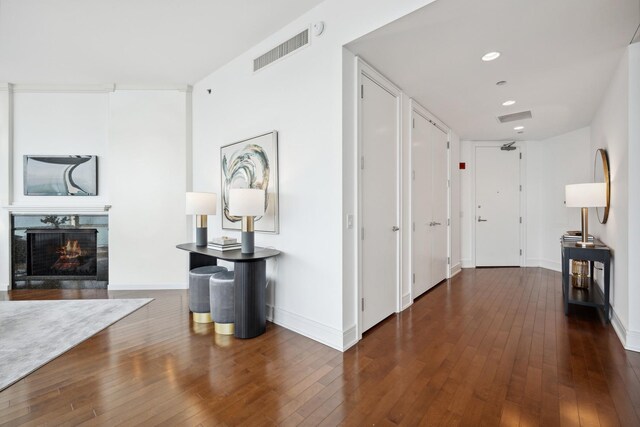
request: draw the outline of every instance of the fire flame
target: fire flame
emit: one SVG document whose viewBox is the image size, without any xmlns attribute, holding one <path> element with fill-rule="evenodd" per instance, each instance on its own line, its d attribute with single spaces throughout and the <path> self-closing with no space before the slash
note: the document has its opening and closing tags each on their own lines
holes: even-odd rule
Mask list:
<svg viewBox="0 0 640 427">
<path fill-rule="evenodd" d="M 80 246 L 77 240 L 67 240 L 66 245 L 59 247 L 55 252 L 60 255 L 60 258 L 64 260 L 69 259 L 77 258 L 83 255 L 83 251 Z"/>
</svg>

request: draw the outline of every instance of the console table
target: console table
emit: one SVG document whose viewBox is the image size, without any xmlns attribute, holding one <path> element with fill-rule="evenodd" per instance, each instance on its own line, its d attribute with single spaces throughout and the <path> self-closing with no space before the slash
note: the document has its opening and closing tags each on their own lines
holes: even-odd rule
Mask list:
<svg viewBox="0 0 640 427">
<path fill-rule="evenodd" d="M 611 249 L 599 241 L 595 241 L 595 246 L 589 247 L 576 246 L 576 242 L 561 239 L 563 300 L 565 315 L 568 315 L 569 309 L 569 304 L 573 304 L 594 307 L 602 311 L 605 323 L 610 322 L 610 304 L 609 300 L 610 290 L 610 269 Z M 589 261 L 590 276 L 588 288 L 583 289 L 575 288 L 571 285 L 570 280 L 569 266 L 572 259 Z M 594 262 L 599 262 L 603 264 L 604 272 L 604 294 L 598 285 L 594 277 Z"/>
<path fill-rule="evenodd" d="M 252 338 L 263 334 L 266 329 L 266 302 L 265 298 L 266 276 L 266 259 L 280 255 L 279 250 L 260 248 L 256 247 L 254 254 L 243 254 L 241 250 L 219 251 L 197 246 L 193 243 L 185 243 L 175 246 L 179 249 L 189 252 L 189 270 L 202 266 L 217 265 L 217 259 L 234 262 L 235 315 L 235 338 Z"/>
</svg>

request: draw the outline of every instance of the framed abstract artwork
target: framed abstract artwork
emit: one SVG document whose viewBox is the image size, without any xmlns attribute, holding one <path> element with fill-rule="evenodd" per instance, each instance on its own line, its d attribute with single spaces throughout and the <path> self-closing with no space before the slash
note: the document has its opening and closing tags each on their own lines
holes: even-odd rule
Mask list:
<svg viewBox="0 0 640 427">
<path fill-rule="evenodd" d="M 96 196 L 98 187 L 97 178 L 97 156 L 82 155 L 54 156 L 24 155 L 24 194 L 30 196 Z"/>
<path fill-rule="evenodd" d="M 236 188 L 246 188 L 261 189 L 266 193 L 265 202 L 265 215 L 255 218 L 255 232 L 279 233 L 278 184 L 278 135 L 276 131 L 263 134 L 221 147 L 221 181 L 222 229 L 240 230 L 242 217 L 230 216 L 228 206 L 229 189 Z"/>
</svg>

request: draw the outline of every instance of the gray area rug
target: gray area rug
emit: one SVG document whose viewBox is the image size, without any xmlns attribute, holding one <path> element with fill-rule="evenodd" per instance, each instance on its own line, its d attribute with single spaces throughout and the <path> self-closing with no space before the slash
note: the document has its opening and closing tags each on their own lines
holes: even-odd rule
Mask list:
<svg viewBox="0 0 640 427">
<path fill-rule="evenodd" d="M 100 300 L 58 300 L 36 301 L 0 301 L 0 391 L 102 330 L 148 303 L 154 299 L 104 299 Z"/>
</svg>

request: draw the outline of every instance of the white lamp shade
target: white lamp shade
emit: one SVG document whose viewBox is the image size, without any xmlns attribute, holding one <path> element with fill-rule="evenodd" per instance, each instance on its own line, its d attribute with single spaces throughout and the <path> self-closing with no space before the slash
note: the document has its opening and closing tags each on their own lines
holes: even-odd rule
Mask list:
<svg viewBox="0 0 640 427">
<path fill-rule="evenodd" d="M 186 215 L 216 215 L 216 205 L 217 195 L 216 193 L 200 192 L 186 192 Z"/>
<path fill-rule="evenodd" d="M 606 183 L 585 183 L 581 184 L 565 185 L 565 191 L 566 207 L 572 207 L 584 208 L 595 207 L 602 207 L 606 206 Z"/>
<path fill-rule="evenodd" d="M 265 208 L 265 191 L 260 189 L 229 189 L 229 213 L 233 216 L 259 216 L 264 214 Z"/>
</svg>

